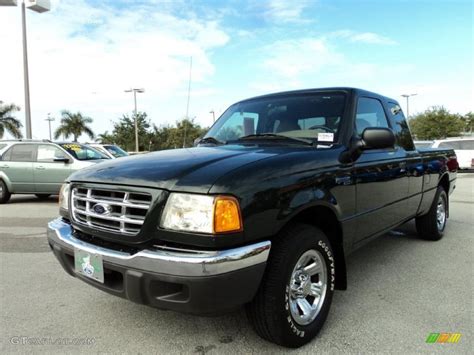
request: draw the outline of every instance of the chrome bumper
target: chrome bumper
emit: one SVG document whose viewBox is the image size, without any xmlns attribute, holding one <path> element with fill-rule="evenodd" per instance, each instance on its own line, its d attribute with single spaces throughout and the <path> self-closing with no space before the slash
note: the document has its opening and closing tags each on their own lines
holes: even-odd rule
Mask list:
<svg viewBox="0 0 474 355">
<path fill-rule="evenodd" d="M 56 245 L 71 252 L 75 249 L 83 250 L 93 254 L 100 254 L 104 261 L 127 268 L 177 276 L 209 276 L 222 274 L 241 269 L 266 262 L 272 242 L 267 241 L 236 248 L 218 251 L 177 250 L 153 249 L 144 250 L 134 254 L 112 250 L 81 241 L 73 236 L 71 226 L 60 218 L 49 222 L 47 234 L 49 243 L 54 247 Z"/>
</svg>

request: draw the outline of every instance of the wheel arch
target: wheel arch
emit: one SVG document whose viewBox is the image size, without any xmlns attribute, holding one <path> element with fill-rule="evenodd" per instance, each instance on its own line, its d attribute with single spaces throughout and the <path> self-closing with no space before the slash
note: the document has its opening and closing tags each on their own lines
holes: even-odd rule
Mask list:
<svg viewBox="0 0 474 355">
<path fill-rule="evenodd" d="M 449 179 L 449 175 L 448 173 L 444 173 L 439 180 L 438 185 L 439 186 L 443 187 L 444 191 L 445 189 L 446 194 L 449 194 L 450 183 Z"/>
<path fill-rule="evenodd" d="M 6 174 L 4 172 L 0 171 L 0 180 L 4 182 L 10 192 L 12 192 L 12 185 L 10 180 Z"/>
<path fill-rule="evenodd" d="M 446 213 L 448 218 L 449 216 L 449 196 L 450 186 L 449 175 L 450 174 L 446 173 L 442 175 L 438 183 L 438 186 L 440 186 L 445 190 L 446 194 Z"/>
<path fill-rule="evenodd" d="M 289 219 L 283 227 L 284 228 L 293 223 L 301 223 L 314 226 L 322 230 L 330 241 L 335 258 L 335 288 L 339 290 L 347 290 L 347 278 L 345 256 L 343 244 L 343 231 L 342 226 L 334 210 L 324 205 L 316 205 L 303 209 Z"/>
</svg>

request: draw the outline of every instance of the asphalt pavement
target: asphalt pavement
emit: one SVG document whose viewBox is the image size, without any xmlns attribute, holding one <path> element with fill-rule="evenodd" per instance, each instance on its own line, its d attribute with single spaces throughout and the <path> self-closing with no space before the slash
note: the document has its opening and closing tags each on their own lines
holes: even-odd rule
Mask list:
<svg viewBox="0 0 474 355">
<path fill-rule="evenodd" d="M 57 215 L 57 200 L 38 201 L 34 196 L 14 196 L 9 204 L 0 205 L 0 353 L 45 353 L 196 353 L 200 354 L 239 353 L 370 353 L 398 353 L 439 352 L 472 353 L 473 317 L 473 300 L 474 174 L 460 174 L 455 192 L 450 199 L 451 212 L 445 236 L 440 242 L 429 242 L 418 239 L 412 222 L 368 244 L 348 258 L 348 291 L 336 291 L 330 313 L 325 326 L 317 338 L 302 348 L 290 351 L 262 340 L 252 330 L 243 310 L 218 317 L 198 317 L 154 309 L 127 301 L 99 291 L 66 274 L 55 259 L 46 242 L 45 224 Z M 436 332 L 462 333 L 458 344 L 426 344 L 427 335 Z"/>
</svg>

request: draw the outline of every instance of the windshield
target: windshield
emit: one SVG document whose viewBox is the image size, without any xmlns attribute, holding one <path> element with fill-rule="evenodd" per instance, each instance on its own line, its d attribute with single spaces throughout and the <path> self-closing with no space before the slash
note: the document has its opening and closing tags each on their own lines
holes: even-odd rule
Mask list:
<svg viewBox="0 0 474 355">
<path fill-rule="evenodd" d="M 59 145 L 75 158 L 75 159 L 80 160 L 89 160 L 106 159 L 110 158 L 96 150 L 90 147 L 77 143 L 60 143 Z"/>
<path fill-rule="evenodd" d="M 219 119 L 204 137 L 213 137 L 222 142 L 235 141 L 244 136 L 266 134 L 276 134 L 294 138 L 303 138 L 321 142 L 335 142 L 339 128 L 345 105 L 345 95 L 341 93 L 317 93 L 313 94 L 296 94 L 277 97 L 261 98 L 245 101 L 231 106 Z"/>
<path fill-rule="evenodd" d="M 115 157 L 117 158 L 120 157 L 128 156 L 128 153 L 123 150 L 119 147 L 114 145 L 104 145 L 103 147 L 111 154 Z"/>
</svg>

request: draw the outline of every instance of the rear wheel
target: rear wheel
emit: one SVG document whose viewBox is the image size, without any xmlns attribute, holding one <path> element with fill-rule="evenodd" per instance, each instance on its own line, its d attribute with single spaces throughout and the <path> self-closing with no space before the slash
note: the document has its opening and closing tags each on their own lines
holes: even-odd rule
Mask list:
<svg viewBox="0 0 474 355">
<path fill-rule="evenodd" d="M 273 243 L 265 274 L 256 297 L 247 309 L 248 316 L 255 330 L 262 338 L 280 345 L 293 348 L 300 347 L 313 339 L 321 329 L 327 317 L 333 296 L 335 271 L 333 254 L 329 241 L 322 231 L 312 226 L 301 224 L 297 224 L 281 233 Z"/>
<path fill-rule="evenodd" d="M 36 197 L 41 200 L 45 200 L 49 198 L 50 196 L 50 194 L 36 194 Z"/>
<path fill-rule="evenodd" d="M 438 187 L 435 197 L 428 213 L 427 214 L 416 218 L 416 225 L 417 231 L 421 238 L 435 241 L 440 240 L 443 236 L 447 221 L 448 211 L 448 198 L 446 192 L 442 187 Z"/>
<path fill-rule="evenodd" d="M 3 180 L 0 180 L 0 204 L 2 204 L 6 203 L 10 200 L 11 194 L 8 189 L 6 185 Z"/>
</svg>

